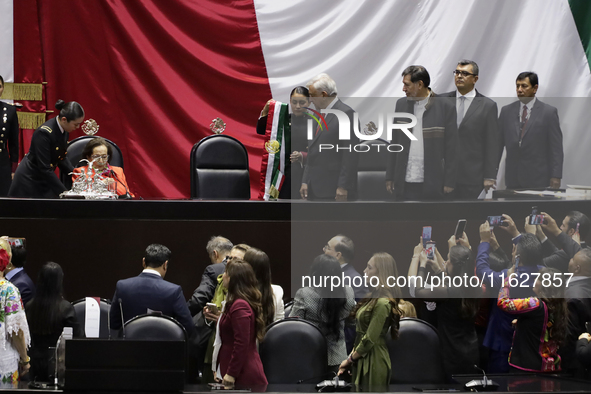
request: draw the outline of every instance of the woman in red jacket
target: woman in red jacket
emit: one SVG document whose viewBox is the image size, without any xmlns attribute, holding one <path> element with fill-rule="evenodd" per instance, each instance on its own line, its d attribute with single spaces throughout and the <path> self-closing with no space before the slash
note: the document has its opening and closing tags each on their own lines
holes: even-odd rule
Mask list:
<svg viewBox="0 0 591 394">
<path fill-rule="evenodd" d="M 90 162 L 94 161 L 91 172 L 91 174 L 100 173 L 103 177 L 110 178 L 116 185 L 116 192 L 118 196 L 126 196 L 130 198 L 135 196 L 129 190 L 122 167 L 112 166 L 108 163 L 112 156 L 112 147 L 105 139 L 98 137 L 90 140 L 85 147 L 82 153 L 82 157 L 87 159 Z M 73 169 L 72 179 L 74 182 L 81 173 L 83 169 L 87 174 L 89 170 L 89 165 Z"/>
<path fill-rule="evenodd" d="M 228 262 L 222 278 L 223 284 L 228 290 L 226 301 L 223 311 L 218 323 L 218 328 L 221 344 L 217 358 L 214 362 L 216 366 L 216 381 L 222 381 L 226 388 L 240 387 L 253 389 L 253 391 L 265 391 L 267 383 L 262 364 L 257 349 L 257 340 L 263 341 L 265 330 L 261 302 L 261 294 L 258 289 L 256 277 L 251 266 L 243 260 L 233 260 Z"/>
</svg>

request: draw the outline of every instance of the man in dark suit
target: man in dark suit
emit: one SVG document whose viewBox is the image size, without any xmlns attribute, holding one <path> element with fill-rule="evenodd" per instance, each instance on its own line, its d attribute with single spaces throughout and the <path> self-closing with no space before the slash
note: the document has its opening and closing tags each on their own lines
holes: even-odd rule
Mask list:
<svg viewBox="0 0 591 394">
<path fill-rule="evenodd" d="M 498 115 L 497 104 L 477 91 L 475 85 L 479 78 L 479 66 L 471 60 L 461 60 L 454 71 L 456 91 L 443 94 L 441 96 L 455 98 L 457 118 L 459 145 L 458 156 L 458 168 L 455 195 L 460 199 L 476 199 L 484 188 L 488 190 L 495 185 L 497 172 L 499 143 L 498 128 Z"/>
<path fill-rule="evenodd" d="M 563 359 L 562 370 L 568 373 L 572 373 L 579 377 L 584 377 L 585 370 L 576 359 L 575 354 L 576 343 L 580 334 L 588 331 L 584 324 L 591 321 L 591 248 L 582 248 L 573 258 L 569 263 L 568 270 L 573 275 L 565 291 L 565 296 L 567 303 L 569 318 L 568 332 L 566 340 L 559 353 Z"/>
<path fill-rule="evenodd" d="M 393 134 L 391 143 L 401 145 L 404 149 L 399 153 L 388 155 L 386 175 L 386 188 L 388 192 L 394 194 L 398 200 L 433 200 L 442 199 L 456 188 L 458 145 L 457 123 L 455 106 L 446 98 L 442 99 L 430 90 L 430 75 L 423 66 L 414 65 L 406 68 L 402 73 L 403 91 L 407 95 L 396 102 L 396 113 L 412 113 L 417 119 L 417 124 L 411 129 L 415 140 L 411 140 L 400 130 Z M 409 123 L 408 118 L 396 118 L 393 123 Z"/>
<path fill-rule="evenodd" d="M 9 238 L 8 242 L 11 246 L 12 256 L 11 261 L 6 268 L 3 276 L 18 288 L 24 305 L 35 296 L 36 289 L 33 282 L 24 269 L 24 266 L 26 262 L 25 238 Z"/>
<path fill-rule="evenodd" d="M 323 73 L 318 75 L 307 84 L 311 99 L 318 111 L 327 110 L 338 110 L 345 113 L 349 119 L 351 140 L 347 141 L 339 141 L 339 120 L 335 114 L 325 114 L 326 126 L 323 124 L 317 127 L 314 135 L 308 146 L 307 162 L 302 181 L 300 192 L 302 199 L 312 200 L 341 201 L 354 200 L 356 196 L 357 178 L 357 162 L 353 147 L 358 142 L 353 133 L 353 109 L 348 106 L 338 99 L 336 83 L 329 75 Z"/>
<path fill-rule="evenodd" d="M 224 273 L 227 259 L 232 249 L 233 245 L 231 241 L 224 237 L 220 236 L 213 236 L 207 244 L 206 249 L 211 262 L 204 271 L 200 284 L 195 290 L 191 298 L 187 301 L 187 305 L 190 310 L 192 317 L 200 313 L 207 303 L 211 301 L 218 283 L 218 276 Z"/>
<path fill-rule="evenodd" d="M 538 75 L 532 72 L 523 72 L 518 75 L 516 82 L 517 95 L 519 100 L 502 108 L 499 119 L 499 123 L 501 143 L 498 156 L 500 160 L 504 146 L 506 149 L 505 183 L 508 189 L 539 188 L 549 187 L 555 189 L 560 187 L 562 175 L 563 157 L 563 149 L 562 136 L 557 109 L 540 101 L 535 97 L 538 87 Z"/>
<path fill-rule="evenodd" d="M 151 311 L 156 311 L 176 319 L 186 329 L 188 337 L 193 333 L 194 327 L 181 287 L 172 283 L 165 281 L 164 277 L 168 269 L 171 252 L 167 247 L 157 244 L 152 244 L 147 247 L 142 264 L 144 269 L 140 275 L 117 282 L 116 289 L 112 302 L 110 312 L 110 323 L 112 329 L 120 329 L 124 323 L 135 316 L 145 314 Z M 121 319 L 121 308 L 123 312 L 123 323 Z"/>
<path fill-rule="evenodd" d="M 19 126 L 16 108 L 12 105 L 6 103 L 0 102 L 0 197 L 7 196 L 15 172 L 17 167 L 19 156 Z M 2 76 L 0 76 L 0 98 L 4 89 L 4 81 Z"/>
<path fill-rule="evenodd" d="M 323 249 L 324 253 L 334 257 L 339 261 L 344 277 L 349 279 L 351 284 L 346 283 L 346 285 L 350 286 L 354 289 L 356 301 L 361 299 L 367 294 L 367 289 L 363 281 L 363 276 L 353 267 L 352 263 L 354 255 L 354 243 L 349 237 L 342 235 L 337 235 L 329 240 Z"/>
</svg>

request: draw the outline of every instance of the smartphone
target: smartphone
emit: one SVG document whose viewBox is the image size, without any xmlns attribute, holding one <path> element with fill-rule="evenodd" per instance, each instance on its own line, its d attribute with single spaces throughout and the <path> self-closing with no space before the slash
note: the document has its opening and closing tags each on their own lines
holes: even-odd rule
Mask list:
<svg viewBox="0 0 591 394">
<path fill-rule="evenodd" d="M 429 241 L 426 246 L 426 250 L 427 258 L 430 260 L 434 260 L 435 256 L 435 247 L 436 243 L 433 241 Z"/>
<path fill-rule="evenodd" d="M 462 219 L 458 220 L 455 231 L 455 237 L 456 241 L 462 237 L 465 230 L 465 227 L 467 222 L 465 219 Z"/>
<path fill-rule="evenodd" d="M 494 227 L 501 226 L 506 226 L 506 225 L 503 221 L 503 217 L 501 216 L 488 216 L 487 219 L 492 230 Z"/>
<path fill-rule="evenodd" d="M 586 322 L 585 325 L 587 332 L 587 333 L 591 333 L 591 322 Z"/>
<path fill-rule="evenodd" d="M 432 226 L 424 226 L 423 228 L 422 237 L 423 243 L 423 247 L 426 248 L 427 242 L 431 241 Z"/>
<path fill-rule="evenodd" d="M 529 224 L 532 225 L 538 225 L 543 224 L 544 220 L 544 216 L 540 214 L 539 215 L 538 207 L 533 205 L 531 214 L 529 218 Z"/>
<path fill-rule="evenodd" d="M 206 305 L 211 313 L 213 313 L 217 314 L 218 312 L 218 308 L 216 304 L 214 303 L 207 303 Z"/>
</svg>

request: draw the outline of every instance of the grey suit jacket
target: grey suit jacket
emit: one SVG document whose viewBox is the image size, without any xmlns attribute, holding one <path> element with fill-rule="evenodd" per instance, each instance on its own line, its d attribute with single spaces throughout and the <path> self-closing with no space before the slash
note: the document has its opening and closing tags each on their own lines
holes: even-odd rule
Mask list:
<svg viewBox="0 0 591 394">
<path fill-rule="evenodd" d="M 563 154 L 562 136 L 557 109 L 537 99 L 526 124 L 523 138 L 520 143 L 521 130 L 520 119 L 520 101 L 517 101 L 502 108 L 499 119 L 500 135 L 499 161 L 502 154 L 503 146 L 507 150 L 505 174 L 505 181 L 508 189 L 529 188 L 544 188 L 549 186 L 550 178 L 562 178 Z"/>
<path fill-rule="evenodd" d="M 496 102 L 481 94 L 476 89 L 476 94 L 458 128 L 458 136 L 459 140 L 457 184 L 482 186 L 484 179 L 496 179 L 498 167 L 499 136 L 498 125 L 498 111 Z M 440 96 L 453 98 L 455 106 L 456 91 L 451 91 Z"/>
</svg>

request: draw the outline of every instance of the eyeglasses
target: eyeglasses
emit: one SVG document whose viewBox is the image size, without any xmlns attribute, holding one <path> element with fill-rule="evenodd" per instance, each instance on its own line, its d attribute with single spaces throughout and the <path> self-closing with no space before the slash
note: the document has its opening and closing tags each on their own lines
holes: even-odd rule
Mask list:
<svg viewBox="0 0 591 394">
<path fill-rule="evenodd" d="M 331 246 L 330 248 L 329 244 L 326 244 L 323 248 L 323 252 L 326 252 L 327 250 L 331 250 Z"/>
<path fill-rule="evenodd" d="M 109 156 L 110 155 L 93 155 L 92 154 L 91 159 L 95 160 L 99 159 L 104 160 L 108 160 Z"/>
<path fill-rule="evenodd" d="M 476 76 L 476 74 L 470 73 L 466 71 L 458 70 L 454 70 L 453 73 L 454 74 L 457 76 L 461 75 L 465 77 L 470 76 Z"/>
</svg>

